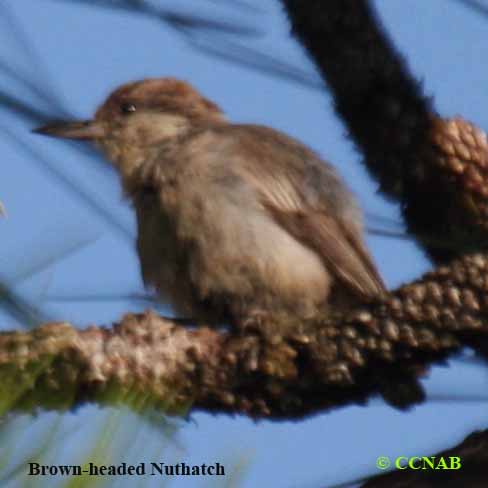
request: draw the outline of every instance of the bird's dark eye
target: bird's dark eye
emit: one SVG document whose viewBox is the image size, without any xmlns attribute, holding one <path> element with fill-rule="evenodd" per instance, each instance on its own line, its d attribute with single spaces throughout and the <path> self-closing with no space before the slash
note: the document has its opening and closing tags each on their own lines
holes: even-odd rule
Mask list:
<svg viewBox="0 0 488 488">
<path fill-rule="evenodd" d="M 123 103 L 120 108 L 122 113 L 125 114 L 129 114 L 133 113 L 137 111 L 137 108 L 135 104 L 133 103 Z"/>
</svg>

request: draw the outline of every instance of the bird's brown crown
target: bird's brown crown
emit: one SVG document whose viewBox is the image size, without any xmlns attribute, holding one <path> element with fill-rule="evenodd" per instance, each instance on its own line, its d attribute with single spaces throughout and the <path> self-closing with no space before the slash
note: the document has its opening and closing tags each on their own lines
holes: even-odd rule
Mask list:
<svg viewBox="0 0 488 488">
<path fill-rule="evenodd" d="M 174 78 L 155 78 L 153 79 L 146 79 L 122 85 L 114 91 L 96 112 L 96 119 L 102 119 L 109 120 L 119 116 L 126 110 L 156 109 L 166 113 L 172 113 L 185 116 L 191 119 L 222 119 L 222 112 L 216 104 L 204 97 L 188 83 Z"/>
</svg>

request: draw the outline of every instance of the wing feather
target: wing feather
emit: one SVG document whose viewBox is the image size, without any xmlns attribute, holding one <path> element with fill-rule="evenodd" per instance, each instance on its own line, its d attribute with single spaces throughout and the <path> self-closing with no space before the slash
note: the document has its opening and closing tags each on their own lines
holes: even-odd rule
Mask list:
<svg viewBox="0 0 488 488">
<path fill-rule="evenodd" d="M 266 202 L 265 206 L 278 224 L 302 243 L 316 252 L 324 262 L 328 269 L 332 271 L 343 283 L 350 287 L 353 292 L 363 298 L 370 299 L 382 295 L 386 289 L 368 252 L 360 238 L 349 232 L 343 224 L 323 212 L 309 211 L 287 212 Z"/>
<path fill-rule="evenodd" d="M 291 138 L 269 128 L 249 126 L 239 126 L 240 141 L 244 143 L 240 147 L 240 164 L 234 166 L 236 172 L 241 173 L 244 181 L 251 183 L 263 207 L 279 225 L 300 242 L 318 254 L 328 269 L 353 292 L 362 298 L 370 299 L 384 293 L 385 287 L 373 261 L 363 241 L 359 212 L 352 196 L 331 166 L 302 144 Z"/>
</svg>

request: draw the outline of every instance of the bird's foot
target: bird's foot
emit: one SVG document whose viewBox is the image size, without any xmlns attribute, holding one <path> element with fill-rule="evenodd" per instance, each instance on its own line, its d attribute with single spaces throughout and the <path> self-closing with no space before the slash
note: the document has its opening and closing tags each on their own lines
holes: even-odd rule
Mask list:
<svg viewBox="0 0 488 488">
<path fill-rule="evenodd" d="M 249 333 L 255 331 L 261 333 L 263 329 L 263 325 L 268 321 L 270 316 L 269 312 L 265 311 L 261 309 L 255 309 L 250 312 L 245 316 L 243 316 L 237 319 L 236 324 L 237 327 L 240 331 Z"/>
</svg>

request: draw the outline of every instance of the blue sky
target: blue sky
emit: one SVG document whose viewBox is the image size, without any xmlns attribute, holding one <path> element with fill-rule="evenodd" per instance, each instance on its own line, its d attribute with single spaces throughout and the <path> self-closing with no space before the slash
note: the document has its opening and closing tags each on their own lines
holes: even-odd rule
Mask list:
<svg viewBox="0 0 488 488">
<path fill-rule="evenodd" d="M 486 427 L 488 419 L 486 401 L 468 401 L 487 391 L 488 379 L 483 369 L 466 361 L 456 361 L 447 368 L 435 368 L 426 383 L 431 400 L 407 413 L 398 412 L 374 398 L 367 407 L 347 407 L 298 422 L 254 422 L 246 418 L 195 414 L 190 422 L 180 422 L 173 437 L 159 419 L 157 426 L 133 414 L 89 406 L 61 415 L 52 413 L 6 419 L 16 445 L 0 440 L 0 456 L 8 451 L 11 463 L 22 462 L 31 448 L 42 441 L 44 431 L 52 432 L 53 440 L 45 453 L 45 463 L 83 463 L 103 425 L 111 426 L 106 442 L 113 450 L 112 462 L 160 461 L 198 463 L 220 461 L 242 486 L 301 487 L 326 486 L 374 473 L 377 456 L 424 455 L 456 443 L 473 429 Z M 51 90 L 57 101 L 37 97 L 2 69 L 0 73 L 0 89 L 45 110 L 52 117 L 60 117 L 56 102 L 76 118 L 89 118 L 99 103 L 118 84 L 145 77 L 174 76 L 189 81 L 210 98 L 216 101 L 233 121 L 267 124 L 305 141 L 338 168 L 366 211 L 368 226 L 402 232 L 398 208 L 375 193 L 376 185 L 367 175 L 324 91 L 274 77 L 209 55 L 191 45 L 187 39 L 156 19 L 62 0 L 4 0 L 0 17 L 0 61 L 42 90 Z M 143 291 L 133 244 L 135 229 L 131 208 L 122 198 L 116 174 L 90 152 L 28 132 L 37 124 L 0 107 L 0 146 L 3 157 L 0 198 L 7 208 L 8 218 L 1 221 L 0 277 L 51 318 L 68 320 L 82 327 L 91 324 L 108 324 L 119 319 L 124 312 L 146 309 L 148 304 L 123 297 Z M 445 117 L 459 114 L 487 129 L 488 70 L 486 66 L 488 19 L 455 0 L 379 0 L 375 2 L 387 29 L 430 95 L 434 96 L 436 109 Z M 235 10 L 233 1 L 170 1 L 150 3 L 180 11 L 201 13 L 219 19 L 230 19 L 262 31 L 261 36 L 212 38 L 224 52 L 227 41 L 237 42 L 288 63 L 318 81 L 313 66 L 292 38 L 280 4 L 275 0 L 246 0 L 260 10 Z M 431 266 L 411 241 L 368 235 L 368 244 L 389 287 L 397 286 L 422 274 Z M 167 486 L 215 486 L 212 479 L 180 479 Z M 6 330 L 22 326 L 12 317 L 0 312 L 0 326 Z M 54 262 L 33 275 L 32 270 L 52 257 Z M 141 480 L 141 486 L 156 486 L 154 479 Z M 120 479 L 117 486 L 131 486 L 132 480 Z M 464 401 L 438 401 L 444 397 L 458 397 Z M 87 195 L 89 206 L 77 191 Z M 60 184 L 60 174 L 69 183 Z M 66 259 L 54 259 L 68 252 Z M 201 36 L 200 43 L 211 42 Z"/>
</svg>

